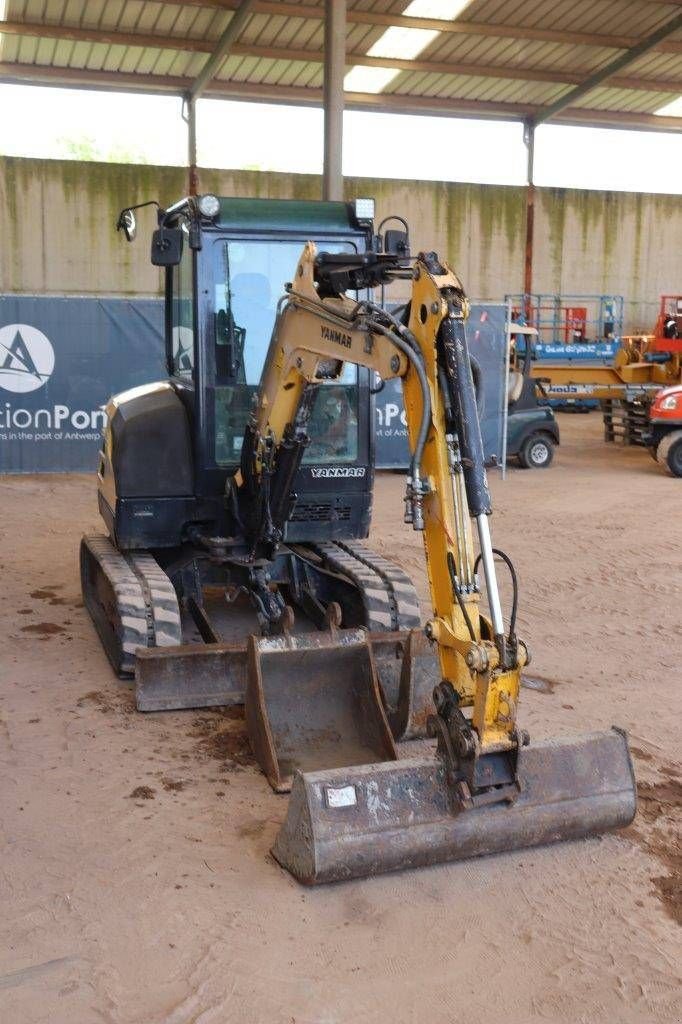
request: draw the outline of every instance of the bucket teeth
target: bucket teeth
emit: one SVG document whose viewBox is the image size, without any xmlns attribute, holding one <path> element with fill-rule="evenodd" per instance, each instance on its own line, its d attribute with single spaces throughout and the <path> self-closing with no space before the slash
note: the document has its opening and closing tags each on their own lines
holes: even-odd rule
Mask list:
<svg viewBox="0 0 682 1024">
<path fill-rule="evenodd" d="M 457 812 L 451 796 L 442 763 L 432 757 L 310 773 L 299 773 L 295 776 L 287 817 L 271 851 L 279 863 L 304 884 L 319 884 L 458 860 L 569 839 L 577 839 L 630 824 L 636 811 L 635 781 L 626 736 L 616 728 L 608 732 L 542 742 L 524 749 L 520 769 L 521 795 L 513 805 L 500 803 Z"/>
</svg>

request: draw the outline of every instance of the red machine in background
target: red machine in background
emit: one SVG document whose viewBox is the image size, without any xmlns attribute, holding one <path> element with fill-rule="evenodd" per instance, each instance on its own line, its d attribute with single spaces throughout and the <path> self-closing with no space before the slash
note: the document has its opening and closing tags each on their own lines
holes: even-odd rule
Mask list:
<svg viewBox="0 0 682 1024">
<path fill-rule="evenodd" d="M 648 351 L 655 352 L 682 353 L 682 296 L 662 295 L 660 301 L 660 307 L 653 338 L 649 343 Z"/>
<path fill-rule="evenodd" d="M 565 344 L 573 344 L 584 343 L 587 339 L 587 307 L 572 307 L 564 307 L 562 311 L 564 315 L 563 340 Z M 538 318 L 540 313 L 538 310 Z"/>
<path fill-rule="evenodd" d="M 682 477 L 682 383 L 660 389 L 649 406 L 648 429 L 643 438 L 655 460 L 676 477 Z M 646 351 L 650 359 L 657 361 L 664 358 L 679 363 L 682 352 L 682 295 L 662 295 L 653 337 L 647 338 Z"/>
<path fill-rule="evenodd" d="M 645 440 L 654 459 L 666 468 L 674 477 L 682 477 L 682 383 L 674 386 L 661 389 L 656 395 L 649 409 L 649 432 L 645 435 Z M 681 347 L 678 351 L 682 350 L 682 338 L 676 341 Z"/>
</svg>

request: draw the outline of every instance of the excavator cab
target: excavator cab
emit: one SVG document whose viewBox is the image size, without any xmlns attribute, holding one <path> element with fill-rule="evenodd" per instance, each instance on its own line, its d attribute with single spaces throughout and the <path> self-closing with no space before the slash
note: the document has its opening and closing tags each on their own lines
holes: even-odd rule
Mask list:
<svg viewBox="0 0 682 1024">
<path fill-rule="evenodd" d="M 373 203 L 365 199 L 354 203 L 224 198 L 206 195 L 197 199 L 190 197 L 161 212 L 152 243 L 151 261 L 163 268 L 165 279 L 165 333 L 168 380 L 165 395 L 152 398 L 137 391 L 134 407 L 119 395 L 112 431 L 124 446 L 128 416 L 133 417 L 141 435 L 135 439 L 137 480 L 121 480 L 105 454 L 99 498 L 101 512 L 120 549 L 173 547 L 183 542 L 193 523 L 199 522 L 215 534 L 229 536 L 236 532 L 224 499 L 226 481 L 239 465 L 242 440 L 260 379 L 280 299 L 305 242 L 312 237 L 328 253 L 364 253 L 373 246 Z M 296 481 L 297 507 L 287 528 L 288 540 L 351 539 L 367 536 L 371 498 L 373 449 L 369 371 L 349 366 L 342 378 L 321 389 L 314 408 L 312 438 Z M 184 437 L 175 437 L 174 450 L 163 456 L 157 431 L 185 419 Z M 120 220 L 125 230 L 133 211 L 123 211 Z M 140 510 L 137 499 L 145 497 L 145 510 Z"/>
</svg>

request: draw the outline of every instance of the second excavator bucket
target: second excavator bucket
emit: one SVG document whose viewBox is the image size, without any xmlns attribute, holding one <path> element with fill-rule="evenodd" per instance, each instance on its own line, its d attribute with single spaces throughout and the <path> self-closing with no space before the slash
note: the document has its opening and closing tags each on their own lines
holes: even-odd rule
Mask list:
<svg viewBox="0 0 682 1024">
<path fill-rule="evenodd" d="M 379 682 L 393 736 L 398 742 L 427 737 L 427 718 L 434 713 L 433 692 L 441 677 L 437 654 L 432 643 L 427 638 L 423 629 L 413 629 L 403 633 L 369 634 Z"/>
<path fill-rule="evenodd" d="M 381 699 L 371 645 L 364 629 L 333 629 L 327 632 L 259 638 L 254 636 L 249 639 L 245 710 L 246 724 L 254 752 L 269 782 L 277 792 L 289 792 L 295 772 L 345 767 L 395 759 L 397 755 Z"/>
<path fill-rule="evenodd" d="M 287 816 L 272 850 L 276 860 L 302 883 L 317 884 L 436 864 L 593 835 L 630 824 L 636 811 L 635 781 L 626 735 L 616 728 L 608 732 L 541 742 L 523 749 L 519 769 L 520 794 L 514 804 L 498 803 L 459 810 L 447 779 L 444 764 L 434 756 L 364 766 L 296 774 Z"/>
</svg>

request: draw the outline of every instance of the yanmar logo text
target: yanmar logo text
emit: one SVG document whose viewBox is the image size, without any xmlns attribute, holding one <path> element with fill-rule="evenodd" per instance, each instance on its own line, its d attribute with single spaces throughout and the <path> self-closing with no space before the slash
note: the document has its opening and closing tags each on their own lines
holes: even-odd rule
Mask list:
<svg viewBox="0 0 682 1024">
<path fill-rule="evenodd" d="M 344 347 L 350 349 L 352 345 L 352 339 L 351 335 L 339 330 L 334 329 L 321 324 L 321 336 L 324 340 L 331 341 Z"/>
<path fill-rule="evenodd" d="M 366 467 L 315 467 L 311 469 L 311 474 L 314 479 L 325 478 L 329 479 L 346 478 L 363 478 L 366 473 Z"/>
</svg>

